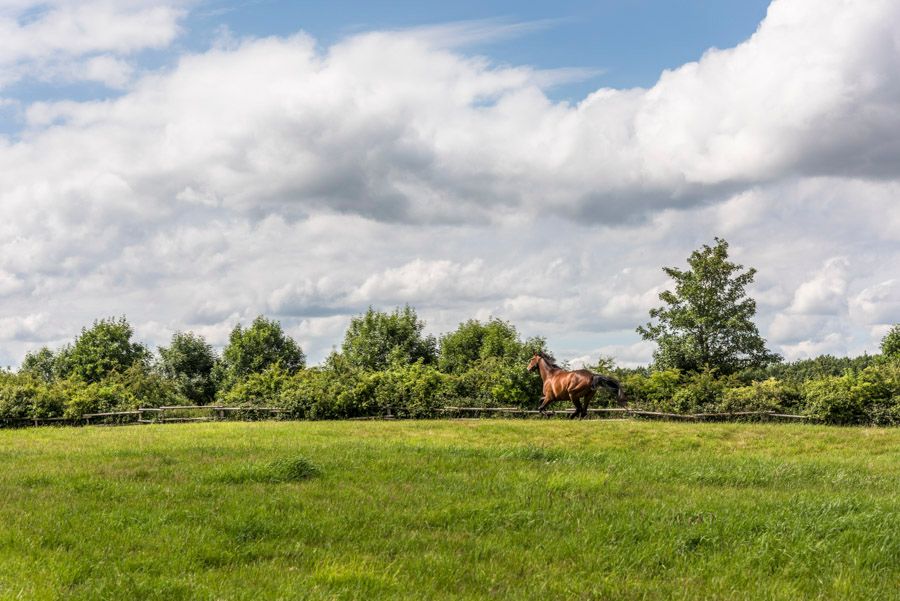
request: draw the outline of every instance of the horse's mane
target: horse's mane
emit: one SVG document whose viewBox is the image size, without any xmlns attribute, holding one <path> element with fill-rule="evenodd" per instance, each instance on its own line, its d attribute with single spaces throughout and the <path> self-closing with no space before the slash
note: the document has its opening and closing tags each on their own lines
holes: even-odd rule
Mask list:
<svg viewBox="0 0 900 601">
<path fill-rule="evenodd" d="M 541 357 L 546 361 L 553 367 L 560 368 L 560 366 L 556 363 L 556 359 L 548 353 L 538 350 L 537 355 Z"/>
</svg>

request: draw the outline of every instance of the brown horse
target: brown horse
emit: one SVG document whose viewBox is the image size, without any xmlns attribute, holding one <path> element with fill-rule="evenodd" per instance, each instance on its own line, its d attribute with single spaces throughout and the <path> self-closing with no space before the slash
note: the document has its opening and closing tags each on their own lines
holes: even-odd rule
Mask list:
<svg viewBox="0 0 900 601">
<path fill-rule="evenodd" d="M 528 371 L 539 369 L 543 384 L 543 395 L 538 409 L 542 413 L 553 402 L 559 400 L 571 400 L 576 409 L 570 419 L 587 417 L 587 410 L 597 391 L 601 387 L 615 392 L 618 403 L 623 406 L 626 404 L 626 398 L 623 390 L 618 381 L 610 377 L 593 373 L 584 369 L 571 371 L 563 369 L 554 363 L 553 358 L 539 351 L 532 358 L 528 366 Z"/>
</svg>

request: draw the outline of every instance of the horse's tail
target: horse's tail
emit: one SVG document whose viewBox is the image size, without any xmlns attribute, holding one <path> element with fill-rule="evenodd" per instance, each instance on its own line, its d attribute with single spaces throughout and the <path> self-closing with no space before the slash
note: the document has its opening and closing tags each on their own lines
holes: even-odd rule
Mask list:
<svg viewBox="0 0 900 601">
<path fill-rule="evenodd" d="M 609 389 L 616 393 L 616 400 L 620 406 L 626 406 L 626 395 L 618 380 L 608 376 L 594 374 L 592 378 L 591 387 L 592 390 L 596 390 L 601 387 Z"/>
</svg>

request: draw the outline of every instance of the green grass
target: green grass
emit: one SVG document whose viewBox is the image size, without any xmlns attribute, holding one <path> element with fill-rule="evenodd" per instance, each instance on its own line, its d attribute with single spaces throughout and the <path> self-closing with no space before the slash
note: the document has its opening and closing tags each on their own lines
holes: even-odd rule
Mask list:
<svg viewBox="0 0 900 601">
<path fill-rule="evenodd" d="M 761 424 L 680 424 L 636 421 L 488 420 L 483 421 L 228 423 L 127 427 L 44 428 L 0 431 L 0 599 L 440 599 L 444 598 L 563 599 L 900 599 L 900 430 Z"/>
</svg>

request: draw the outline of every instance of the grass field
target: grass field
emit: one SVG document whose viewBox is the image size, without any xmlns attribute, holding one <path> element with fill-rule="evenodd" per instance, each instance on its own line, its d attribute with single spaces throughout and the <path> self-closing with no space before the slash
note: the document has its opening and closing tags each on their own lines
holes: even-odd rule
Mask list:
<svg viewBox="0 0 900 601">
<path fill-rule="evenodd" d="M 434 599 L 449 598 L 558 599 L 900 599 L 900 430 L 763 424 L 683 424 L 631 421 L 486 420 L 482 421 L 222 423 L 131 427 L 44 428 L 0 431 L 0 599 Z"/>
</svg>

